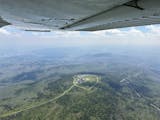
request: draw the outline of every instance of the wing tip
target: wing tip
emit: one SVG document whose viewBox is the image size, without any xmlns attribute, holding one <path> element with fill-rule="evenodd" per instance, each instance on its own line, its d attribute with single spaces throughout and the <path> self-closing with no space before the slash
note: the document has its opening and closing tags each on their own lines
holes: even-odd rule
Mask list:
<svg viewBox="0 0 160 120">
<path fill-rule="evenodd" d="M 12 25 L 10 23 L 2 19 L 1 15 L 0 18 L 0 28 L 8 25 Z"/>
</svg>

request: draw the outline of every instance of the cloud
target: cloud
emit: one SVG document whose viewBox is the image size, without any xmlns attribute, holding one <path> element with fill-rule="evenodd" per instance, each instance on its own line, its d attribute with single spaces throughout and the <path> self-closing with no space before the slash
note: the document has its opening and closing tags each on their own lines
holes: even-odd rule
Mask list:
<svg viewBox="0 0 160 120">
<path fill-rule="evenodd" d="M 10 32 L 2 28 L 0 30 L 0 34 L 6 35 L 10 35 Z"/>
<path fill-rule="evenodd" d="M 0 41 L 2 37 L 2 39 L 6 39 L 5 35 L 9 36 L 8 41 L 11 40 L 14 42 L 16 41 L 16 44 L 34 45 L 51 46 L 53 47 L 58 46 L 86 46 L 111 45 L 109 44 L 116 45 L 159 45 L 160 47 L 160 25 L 152 25 L 150 26 L 138 27 L 134 27 L 119 29 L 115 29 L 99 31 L 91 32 L 68 31 L 53 31 L 49 33 L 43 32 L 37 33 L 39 32 L 27 32 L 15 29 L 9 27 L 4 29 L 0 29 Z"/>
</svg>

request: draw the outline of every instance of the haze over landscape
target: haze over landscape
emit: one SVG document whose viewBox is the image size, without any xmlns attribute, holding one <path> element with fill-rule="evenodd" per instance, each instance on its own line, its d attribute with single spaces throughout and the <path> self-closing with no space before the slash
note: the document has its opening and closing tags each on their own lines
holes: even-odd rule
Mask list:
<svg viewBox="0 0 160 120">
<path fill-rule="evenodd" d="M 150 26 L 136 27 L 120 29 L 116 29 L 94 32 L 53 31 L 49 33 L 41 32 L 25 32 L 13 27 L 0 28 L 0 120 L 159 120 L 160 116 L 160 33 L 160 25 L 152 25 Z"/>
</svg>

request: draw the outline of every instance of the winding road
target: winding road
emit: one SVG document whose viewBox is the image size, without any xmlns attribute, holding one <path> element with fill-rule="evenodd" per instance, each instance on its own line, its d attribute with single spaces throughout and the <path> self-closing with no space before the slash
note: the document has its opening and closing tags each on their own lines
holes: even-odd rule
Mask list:
<svg viewBox="0 0 160 120">
<path fill-rule="evenodd" d="M 0 118 L 3 118 L 11 116 L 16 115 L 22 112 L 36 108 L 37 108 L 46 104 L 53 102 L 62 97 L 66 94 L 70 92 L 74 87 L 76 87 L 80 88 L 84 90 L 89 90 L 94 87 L 94 86 L 90 88 L 86 88 L 82 86 L 78 85 L 78 82 L 77 84 L 74 78 L 73 79 L 73 84 L 66 90 L 62 93 L 56 97 L 55 98 L 48 100 L 50 101 L 43 102 L 37 105 L 28 107 L 24 109 L 10 112 L 2 115 L 0 115 Z M 101 79 L 97 76 L 96 85 L 99 81 Z"/>
</svg>

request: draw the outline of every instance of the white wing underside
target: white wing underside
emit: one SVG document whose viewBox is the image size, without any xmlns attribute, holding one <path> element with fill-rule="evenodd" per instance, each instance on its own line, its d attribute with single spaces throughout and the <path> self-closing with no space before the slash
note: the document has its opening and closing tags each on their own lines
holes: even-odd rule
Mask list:
<svg viewBox="0 0 160 120">
<path fill-rule="evenodd" d="M 0 0 L 0 27 L 2 27 L 10 24 L 18 27 L 24 30 L 31 31 L 40 31 L 47 32 L 51 30 L 57 30 L 90 31 L 103 30 L 107 29 L 127 27 L 133 26 L 137 26 L 153 24 L 160 24 L 160 0 Z"/>
</svg>

